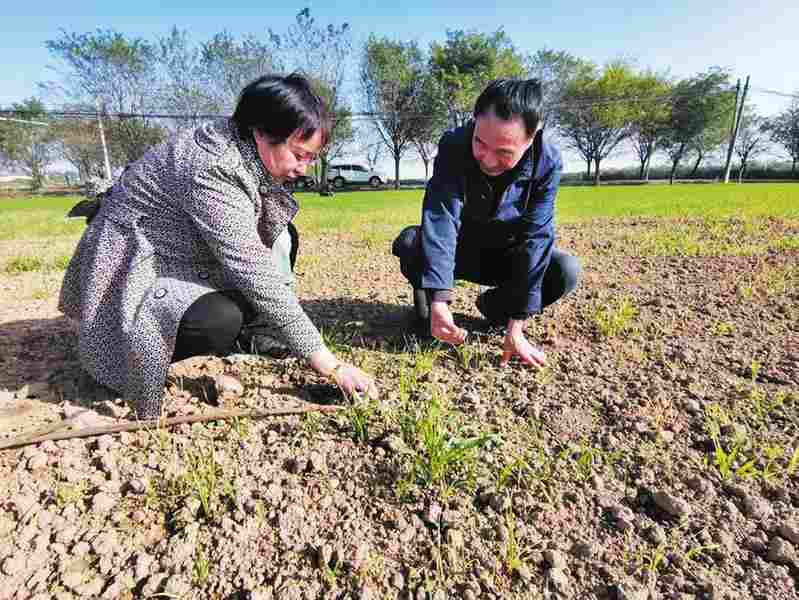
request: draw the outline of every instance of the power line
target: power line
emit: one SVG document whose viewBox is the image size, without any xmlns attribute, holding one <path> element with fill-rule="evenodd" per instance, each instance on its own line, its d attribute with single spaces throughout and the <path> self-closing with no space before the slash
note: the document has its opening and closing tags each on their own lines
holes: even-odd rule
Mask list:
<svg viewBox="0 0 799 600">
<path fill-rule="evenodd" d="M 657 96 L 639 95 L 625 95 L 613 97 L 604 97 L 588 98 L 583 101 L 562 101 L 550 105 L 549 109 L 566 108 L 589 108 L 628 103 L 633 104 L 649 103 L 654 104 L 668 103 L 702 97 L 709 98 L 734 93 L 734 86 L 710 92 L 671 92 Z M 144 119 L 207 120 L 229 118 L 231 114 L 219 113 L 178 113 L 160 110 L 149 112 L 103 112 L 102 116 L 121 120 L 138 118 Z M 390 112 L 365 111 L 350 113 L 349 118 L 354 121 L 370 120 L 395 116 L 410 119 L 429 119 L 431 114 L 402 111 Z M 93 110 L 78 109 L 74 110 L 49 110 L 41 112 L 41 116 L 59 119 L 96 119 L 98 112 Z M 799 95 L 760 88 L 753 88 L 757 92 L 799 99 Z M 17 115 L 24 114 L 25 110 L 0 109 L 0 115 Z M 10 117 L 2 120 L 12 120 Z"/>
</svg>

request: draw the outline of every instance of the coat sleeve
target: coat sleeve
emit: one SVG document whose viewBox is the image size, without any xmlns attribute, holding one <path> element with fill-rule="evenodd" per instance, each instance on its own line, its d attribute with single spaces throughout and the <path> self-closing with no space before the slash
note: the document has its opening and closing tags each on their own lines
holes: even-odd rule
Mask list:
<svg viewBox="0 0 799 600">
<path fill-rule="evenodd" d="M 423 203 L 421 231 L 421 239 L 424 261 L 422 275 L 422 288 L 434 290 L 451 290 L 454 286 L 455 258 L 462 206 L 463 194 L 461 183 L 462 175 L 459 170 L 457 161 L 445 135 L 439 144 L 439 150 L 434 163 L 433 175 L 428 183 Z"/>
<path fill-rule="evenodd" d="M 210 167 L 195 175 L 189 192 L 184 199 L 183 209 L 187 212 L 207 245 L 222 267 L 227 281 L 245 296 L 264 325 L 270 326 L 296 355 L 307 358 L 323 346 L 321 336 L 300 305 L 286 277 L 278 270 L 271 253 L 261 240 L 253 203 L 240 186 L 217 167 Z"/>
<path fill-rule="evenodd" d="M 533 182 L 534 187 L 531 193 L 530 201 L 527 211 L 523 217 L 525 224 L 525 239 L 527 258 L 526 292 L 518 297 L 525 297 L 527 302 L 521 302 L 512 316 L 521 319 L 533 314 L 540 314 L 543 308 L 542 301 L 542 286 L 545 273 L 549 265 L 555 241 L 554 207 L 563 167 L 559 152 L 549 159 L 550 165 L 541 178 Z"/>
</svg>

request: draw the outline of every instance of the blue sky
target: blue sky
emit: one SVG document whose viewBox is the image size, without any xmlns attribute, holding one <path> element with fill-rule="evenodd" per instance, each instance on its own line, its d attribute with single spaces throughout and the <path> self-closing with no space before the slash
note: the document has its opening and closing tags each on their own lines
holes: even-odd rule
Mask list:
<svg viewBox="0 0 799 600">
<path fill-rule="evenodd" d="M 351 23 L 356 45 L 372 33 L 405 40 L 413 39 L 426 47 L 431 41 L 444 39 L 448 28 L 491 32 L 502 26 L 519 50 L 531 52 L 544 47 L 561 50 L 601 63 L 620 56 L 635 58 L 639 66 L 665 70 L 678 77 L 693 74 L 714 65 L 729 67 L 737 78 L 751 74 L 754 88 L 799 93 L 799 36 L 796 32 L 799 21 L 799 4 L 796 0 L 728 1 L 673 0 L 665 2 L 546 2 L 539 0 L 495 2 L 464 0 L 457 2 L 350 0 L 270 3 L 229 0 L 224 2 L 140 0 L 128 3 L 113 2 L 36 0 L 30 4 L 15 2 L 4 8 L 0 29 L 0 102 L 4 106 L 38 93 L 36 83 L 53 77 L 48 67 L 56 64 L 43 46 L 46 40 L 58 37 L 60 30 L 82 32 L 109 27 L 125 33 L 151 39 L 167 34 L 173 24 L 188 31 L 195 41 L 201 41 L 224 29 L 234 34 L 263 33 L 270 27 L 280 32 L 292 23 L 298 10 L 308 5 L 319 23 Z M 787 99 L 756 91 L 750 98 L 763 114 L 775 113 L 787 104 Z"/>
</svg>

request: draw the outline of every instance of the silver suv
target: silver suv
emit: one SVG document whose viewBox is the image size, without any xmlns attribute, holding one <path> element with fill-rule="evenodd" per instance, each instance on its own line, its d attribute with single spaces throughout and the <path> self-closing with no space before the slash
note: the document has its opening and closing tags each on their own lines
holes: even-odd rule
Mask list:
<svg viewBox="0 0 799 600">
<path fill-rule="evenodd" d="M 340 164 L 336 165 L 330 165 L 328 172 L 328 181 L 332 182 L 334 188 L 340 189 L 347 185 L 368 185 L 373 188 L 377 188 L 382 185 L 384 181 L 380 174 L 363 166 L 354 164 Z"/>
</svg>

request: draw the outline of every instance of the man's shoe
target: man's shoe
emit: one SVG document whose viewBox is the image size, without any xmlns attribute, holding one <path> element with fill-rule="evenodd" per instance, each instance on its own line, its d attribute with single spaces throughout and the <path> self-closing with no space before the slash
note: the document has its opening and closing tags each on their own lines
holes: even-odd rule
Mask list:
<svg viewBox="0 0 799 600">
<path fill-rule="evenodd" d="M 275 359 L 283 359 L 288 357 L 291 353 L 290 349 L 282 342 L 270 335 L 262 333 L 252 333 L 244 332 L 238 338 L 236 344 L 241 354 L 246 354 L 259 356 L 263 356 Z"/>
</svg>

